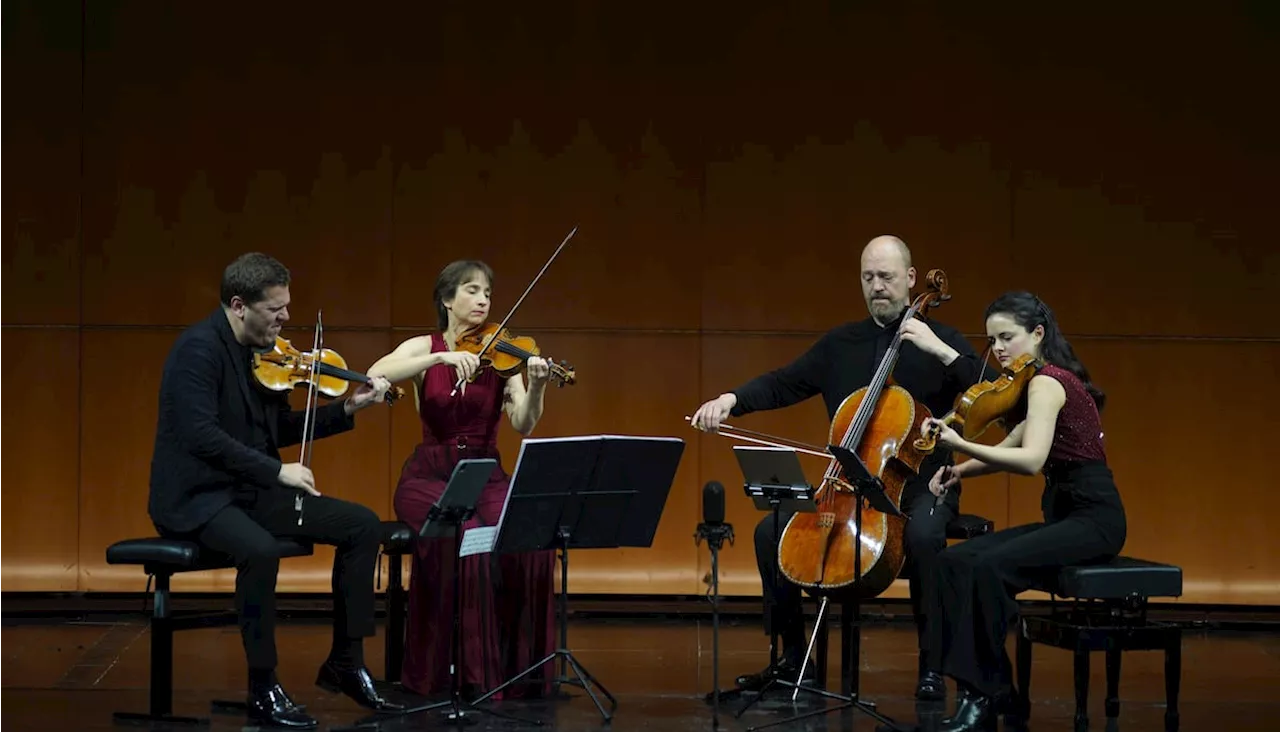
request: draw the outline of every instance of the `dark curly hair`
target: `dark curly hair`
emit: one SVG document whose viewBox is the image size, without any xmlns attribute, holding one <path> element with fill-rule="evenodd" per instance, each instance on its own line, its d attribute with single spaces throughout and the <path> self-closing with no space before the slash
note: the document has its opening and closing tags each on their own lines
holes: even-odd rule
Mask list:
<svg viewBox="0 0 1280 732">
<path fill-rule="evenodd" d="M 1051 309 L 1034 294 L 1024 291 L 1011 291 L 1001 295 L 987 307 L 984 319 L 998 313 L 1007 315 L 1030 332 L 1038 325 L 1043 326 L 1044 334 L 1040 347 L 1040 355 L 1043 360 L 1070 372 L 1080 380 L 1100 411 L 1104 405 L 1107 396 L 1092 383 L 1087 369 L 1075 354 L 1073 348 L 1062 332 Z"/>
</svg>

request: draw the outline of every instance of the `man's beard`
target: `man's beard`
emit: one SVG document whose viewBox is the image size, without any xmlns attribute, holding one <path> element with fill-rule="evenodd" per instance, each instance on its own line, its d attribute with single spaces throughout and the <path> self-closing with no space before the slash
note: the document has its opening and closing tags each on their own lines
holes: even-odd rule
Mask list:
<svg viewBox="0 0 1280 732">
<path fill-rule="evenodd" d="M 884 321 L 890 321 L 896 318 L 904 309 L 902 305 L 886 299 L 873 299 L 870 305 L 872 314 Z"/>
</svg>

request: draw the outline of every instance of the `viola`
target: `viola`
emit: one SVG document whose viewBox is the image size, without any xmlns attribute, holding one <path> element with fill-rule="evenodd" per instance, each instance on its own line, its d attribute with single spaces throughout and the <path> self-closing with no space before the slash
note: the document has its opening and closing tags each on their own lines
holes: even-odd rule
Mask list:
<svg viewBox="0 0 1280 732">
<path fill-rule="evenodd" d="M 954 428 L 964 439 L 972 441 L 979 437 L 995 424 L 1005 428 L 1005 417 L 1019 402 L 1031 378 L 1036 374 L 1042 363 L 1029 354 L 1024 354 L 1002 369 L 1002 373 L 993 379 L 975 384 L 958 397 L 952 410 L 938 421 Z M 914 440 L 913 445 L 916 449 L 929 454 L 935 449 L 938 430 L 921 431 L 921 436 Z"/>
<path fill-rule="evenodd" d="M 576 225 L 566 236 L 500 323 L 496 324 L 487 324 L 461 336 L 455 347 L 475 354 L 480 358 L 481 368 L 492 367 L 499 375 L 507 377 L 524 371 L 528 358 L 541 355 L 533 338 L 513 336 L 506 327 L 524 300 L 577 231 Z M 548 360 L 552 378 L 559 386 L 575 383 L 576 377 L 571 368 Z M 456 396 L 464 381 L 460 376 L 450 396 Z"/>
<path fill-rule="evenodd" d="M 346 393 L 350 382 L 368 383 L 372 380 L 367 375 L 349 370 L 345 359 L 337 352 L 329 348 L 321 348 L 318 365 L 312 352 L 301 352 L 288 340 L 278 336 L 272 350 L 254 353 L 253 376 L 261 386 L 272 391 L 283 392 L 292 390 L 296 386 L 309 384 L 314 370 L 316 377 L 316 390 L 330 397 L 337 397 Z M 393 385 L 385 394 L 385 400 L 389 405 L 404 396 L 404 389 Z"/>
<path fill-rule="evenodd" d="M 469 352 L 480 356 L 481 368 L 492 368 L 504 379 L 524 371 L 529 358 L 542 355 L 535 339 L 528 336 L 516 336 L 496 323 L 487 323 L 460 336 L 455 346 L 456 350 Z M 576 374 L 570 365 L 547 359 L 551 378 L 559 388 L 576 383 Z"/>
</svg>

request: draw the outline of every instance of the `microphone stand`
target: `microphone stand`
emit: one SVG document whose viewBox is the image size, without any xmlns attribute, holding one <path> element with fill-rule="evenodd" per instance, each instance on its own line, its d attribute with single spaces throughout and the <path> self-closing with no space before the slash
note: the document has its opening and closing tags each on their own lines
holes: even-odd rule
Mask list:
<svg viewBox="0 0 1280 732">
<path fill-rule="evenodd" d="M 718 553 L 726 539 L 733 545 L 734 535 L 732 524 L 720 522 L 703 522 L 698 525 L 695 535 L 695 545 L 699 545 L 704 538 L 707 542 L 710 550 L 711 562 L 711 580 L 710 591 L 713 619 L 713 687 L 712 728 L 719 728 L 719 719 L 720 691 L 718 683 L 719 654 L 718 577 Z"/>
</svg>

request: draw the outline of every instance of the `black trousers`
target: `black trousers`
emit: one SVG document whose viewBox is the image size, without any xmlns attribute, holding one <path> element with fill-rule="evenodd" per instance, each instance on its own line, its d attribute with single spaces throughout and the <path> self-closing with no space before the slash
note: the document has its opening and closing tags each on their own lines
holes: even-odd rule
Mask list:
<svg viewBox="0 0 1280 732">
<path fill-rule="evenodd" d="M 938 554 L 946 548 L 946 525 L 958 515 L 958 491 L 950 491 L 945 501 L 930 515 L 936 499 L 926 489 L 904 494 L 905 506 L 902 510 L 909 516 L 904 533 L 904 550 L 912 607 L 918 634 L 921 670 L 940 671 L 941 650 L 931 643 L 925 618 L 927 610 L 935 604 L 931 598 Z M 781 642 L 781 657 L 799 665 L 802 660 L 806 646 L 805 640 L 801 588 L 788 580 L 777 571 L 779 536 L 794 512 L 779 512 L 778 531 L 774 532 L 772 513 L 767 513 L 757 525 L 754 537 L 758 568 L 762 582 L 765 607 L 765 633 L 772 634 L 776 626 Z"/>
<path fill-rule="evenodd" d="M 163 533 L 167 536 L 189 539 L 234 558 L 237 570 L 235 599 L 242 639 L 250 670 L 271 670 L 278 664 L 275 637 L 276 602 L 275 597 L 279 560 L 275 537 L 297 538 L 336 547 L 332 576 L 335 649 L 342 640 L 374 636 L 375 628 L 374 574 L 381 541 L 381 520 L 366 506 L 327 496 L 304 495 L 301 527 L 298 523 L 299 514 L 295 509 L 296 490 L 283 488 L 247 494 L 223 509 L 199 529 L 185 534 Z"/>
<path fill-rule="evenodd" d="M 986 696 L 1000 696 L 1012 689 L 1012 667 L 1005 647 L 1008 629 L 1017 621 L 1016 594 L 1030 588 L 1032 582 L 1057 573 L 1062 567 L 1108 560 L 1121 552 L 1127 533 L 1125 512 L 1109 468 L 1102 462 L 1046 465 L 1046 486 L 1041 500 L 1045 522 L 1009 528 L 952 546 L 938 556 L 935 607 L 929 615 L 941 647 L 943 672 Z"/>
</svg>

